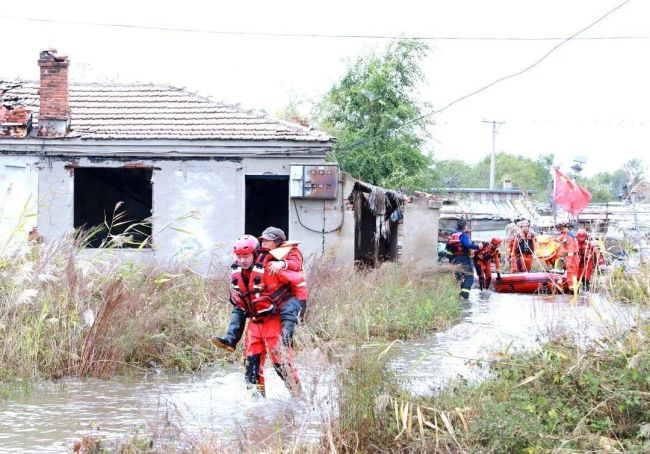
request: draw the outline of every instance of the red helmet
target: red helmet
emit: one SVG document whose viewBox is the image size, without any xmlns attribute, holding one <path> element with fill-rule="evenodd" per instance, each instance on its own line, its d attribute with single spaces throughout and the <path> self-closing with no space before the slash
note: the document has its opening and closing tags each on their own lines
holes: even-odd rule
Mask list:
<svg viewBox="0 0 650 454">
<path fill-rule="evenodd" d="M 495 237 L 491 239 L 490 242 L 491 243 L 497 246 L 501 244 L 502 240 L 499 237 Z"/>
<path fill-rule="evenodd" d="M 259 247 L 259 243 L 258 239 L 251 235 L 246 234 L 238 239 L 234 244 L 233 252 L 237 255 L 245 255 L 251 253 L 256 253 Z"/>
<path fill-rule="evenodd" d="M 579 229 L 576 233 L 576 238 L 579 239 L 585 240 L 588 236 L 588 232 L 584 229 Z"/>
</svg>

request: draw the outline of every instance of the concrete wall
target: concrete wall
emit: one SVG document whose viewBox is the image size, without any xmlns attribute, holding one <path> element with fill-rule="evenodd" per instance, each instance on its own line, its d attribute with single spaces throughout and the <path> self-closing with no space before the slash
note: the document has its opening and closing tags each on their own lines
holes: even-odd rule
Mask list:
<svg viewBox="0 0 650 454">
<path fill-rule="evenodd" d="M 89 167 L 119 167 L 136 163 L 153 167 L 153 246 L 151 250 L 140 251 L 126 250 L 118 252 L 126 257 L 138 256 L 161 263 L 176 261 L 193 261 L 202 268 L 213 262 L 230 262 L 232 241 L 244 233 L 245 215 L 245 175 L 290 175 L 290 164 L 322 164 L 322 158 L 306 159 L 294 161 L 289 158 L 197 159 L 126 160 L 87 158 L 51 158 L 42 158 L 38 163 L 39 175 L 39 232 L 47 242 L 72 231 L 74 215 L 73 198 L 74 166 Z M 288 200 L 290 239 L 301 241 L 301 249 L 307 259 L 324 253 L 334 253 L 339 260 L 353 262 L 354 221 L 352 213 L 346 209 L 345 200 L 351 189 L 344 189 L 345 178 L 343 173 L 335 200 L 292 199 Z"/>
<path fill-rule="evenodd" d="M 407 203 L 405 206 L 403 222 L 402 260 L 407 261 L 411 259 L 428 260 L 433 264 L 437 261 L 437 251 L 438 231 L 441 202 L 430 200 L 423 196 L 414 196 L 411 203 Z"/>
<path fill-rule="evenodd" d="M 0 155 L 0 247 L 11 246 L 22 243 L 27 238 L 27 234 L 37 223 L 36 216 L 37 208 L 38 176 L 35 164 L 37 159 L 33 157 L 23 156 Z"/>
</svg>

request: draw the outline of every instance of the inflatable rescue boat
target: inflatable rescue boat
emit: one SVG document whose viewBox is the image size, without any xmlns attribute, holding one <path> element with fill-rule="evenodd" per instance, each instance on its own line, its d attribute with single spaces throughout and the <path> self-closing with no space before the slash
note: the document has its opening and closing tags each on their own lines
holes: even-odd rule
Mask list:
<svg viewBox="0 0 650 454">
<path fill-rule="evenodd" d="M 562 274 L 540 271 L 542 272 L 513 273 L 509 274 L 502 274 L 500 280 L 493 280 L 494 286 L 494 290 L 499 293 L 560 293 L 569 291 L 566 274 Z"/>
</svg>

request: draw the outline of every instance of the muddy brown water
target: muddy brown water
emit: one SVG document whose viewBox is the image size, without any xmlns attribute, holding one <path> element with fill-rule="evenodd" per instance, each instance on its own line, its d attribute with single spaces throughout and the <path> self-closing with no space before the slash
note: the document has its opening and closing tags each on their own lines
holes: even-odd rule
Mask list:
<svg viewBox="0 0 650 454">
<path fill-rule="evenodd" d="M 31 392 L 0 401 L 0 452 L 43 453 L 71 452 L 72 442 L 88 434 L 118 439 L 136 431 L 146 432 L 152 430 L 189 441 L 214 439 L 218 445 L 236 453 L 243 445 L 250 449 L 265 446 L 268 438 L 281 431 L 288 439 L 317 440 L 322 425 L 336 402 L 332 372 L 324 358 L 310 353 L 308 358 L 299 356 L 299 368 L 308 399 L 302 400 L 291 397 L 275 374 L 267 373 L 267 399 L 254 399 L 244 385 L 240 363 L 211 368 L 192 374 L 155 374 L 110 380 L 69 380 L 39 384 Z M 634 308 L 610 303 L 598 295 L 579 298 L 575 303 L 568 297 L 501 294 L 481 295 L 473 289 L 461 322 L 447 330 L 397 345 L 393 350 L 390 365 L 414 394 L 433 394 L 451 379 L 461 376 L 470 381 L 483 379 L 488 372 L 479 360 L 493 358 L 501 352 L 535 348 L 552 334 L 563 333 L 582 343 L 632 325 L 638 315 Z"/>
</svg>

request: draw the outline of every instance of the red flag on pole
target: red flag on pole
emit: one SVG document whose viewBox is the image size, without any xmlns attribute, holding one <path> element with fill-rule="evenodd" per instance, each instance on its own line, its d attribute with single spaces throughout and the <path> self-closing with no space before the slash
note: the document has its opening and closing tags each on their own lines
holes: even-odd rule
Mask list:
<svg viewBox="0 0 650 454">
<path fill-rule="evenodd" d="M 578 185 L 563 174 L 556 168 L 554 171 L 554 180 L 555 184 L 554 199 L 556 205 L 562 207 L 573 216 L 577 216 L 588 204 L 592 197 L 588 190 Z"/>
</svg>

